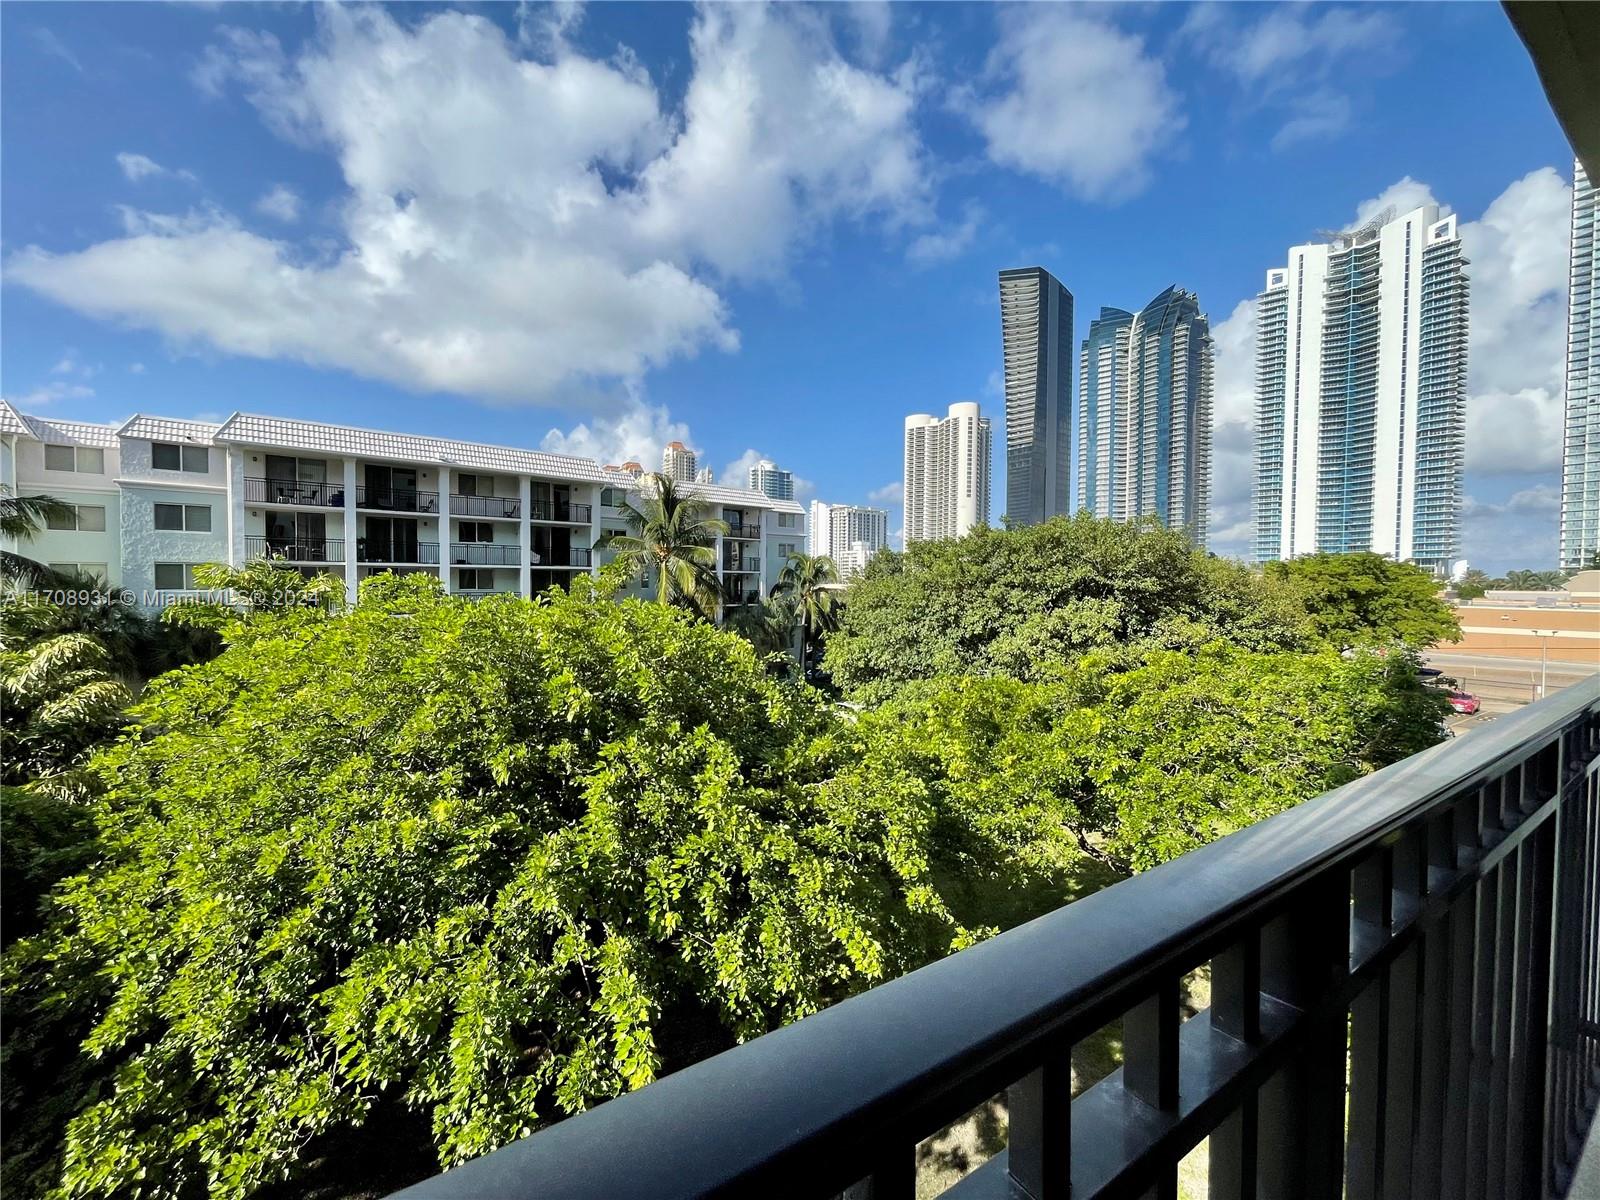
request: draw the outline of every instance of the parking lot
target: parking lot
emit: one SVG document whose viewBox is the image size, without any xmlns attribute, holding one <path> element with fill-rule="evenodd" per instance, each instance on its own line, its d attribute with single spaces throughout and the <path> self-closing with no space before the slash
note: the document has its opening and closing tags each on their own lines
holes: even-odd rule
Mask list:
<svg viewBox="0 0 1600 1200">
<path fill-rule="evenodd" d="M 1541 686 L 1551 694 L 1600 671 L 1600 653 L 1593 662 L 1552 661 L 1542 666 L 1539 662 L 1486 655 L 1430 653 L 1424 656 L 1425 663 L 1442 671 L 1457 682 L 1459 689 L 1480 697 L 1480 712 L 1470 715 L 1454 714 L 1449 721 L 1450 728 L 1458 736 L 1534 701 L 1540 696 Z"/>
</svg>

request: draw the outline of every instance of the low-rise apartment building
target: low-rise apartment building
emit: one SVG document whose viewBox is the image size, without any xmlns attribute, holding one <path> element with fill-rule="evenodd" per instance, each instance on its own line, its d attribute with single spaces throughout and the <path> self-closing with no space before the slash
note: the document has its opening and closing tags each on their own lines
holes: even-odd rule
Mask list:
<svg viewBox="0 0 1600 1200">
<path fill-rule="evenodd" d="M 0 400 L 0 482 L 21 495 L 49 494 L 74 505 L 74 519 L 56 521 L 16 551 L 53 566 L 86 570 L 156 606 L 194 590 L 193 567 L 210 562 L 244 563 L 267 556 L 343 577 L 352 598 L 362 579 L 383 571 L 436 573 L 450 593 L 477 596 L 506 592 L 528 595 L 596 571 L 612 554 L 597 547 L 606 531 L 626 531 L 622 503 L 636 497 L 642 481 L 633 473 L 586 459 L 508 447 L 239 413 L 220 424 L 137 415 L 118 427 L 22 415 Z M 728 594 L 745 601 L 767 595 L 789 553 L 806 548 L 806 518 L 799 504 L 743 489 L 681 483 L 729 526 L 716 547 L 717 572 Z M 653 595 L 653 579 L 631 583 L 631 594 Z"/>
</svg>

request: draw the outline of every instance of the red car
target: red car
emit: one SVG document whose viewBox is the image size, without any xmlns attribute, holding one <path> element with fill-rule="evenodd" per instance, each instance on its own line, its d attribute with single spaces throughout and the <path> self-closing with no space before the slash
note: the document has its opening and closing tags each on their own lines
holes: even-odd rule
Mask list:
<svg viewBox="0 0 1600 1200">
<path fill-rule="evenodd" d="M 1478 712 L 1480 705 L 1479 698 L 1469 693 L 1458 691 L 1449 692 L 1448 701 L 1451 707 L 1456 713 L 1469 715 Z"/>
</svg>

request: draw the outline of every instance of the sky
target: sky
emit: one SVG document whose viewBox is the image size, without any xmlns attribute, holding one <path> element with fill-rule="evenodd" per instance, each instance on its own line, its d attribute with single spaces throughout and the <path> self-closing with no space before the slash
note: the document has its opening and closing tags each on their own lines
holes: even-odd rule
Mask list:
<svg viewBox="0 0 1600 1200">
<path fill-rule="evenodd" d="M 1488 571 L 1556 565 L 1571 150 L 1499 5 L 786 5 L 575 4 L 383 7 L 7 3 L 0 10 L 0 395 L 37 415 L 108 422 L 141 412 L 216 419 L 244 410 L 657 464 L 666 441 L 683 440 L 728 482 L 764 456 L 795 472 L 800 498 L 887 506 L 898 528 L 903 417 L 976 399 L 1003 433 L 997 271 L 1044 265 L 1075 294 L 1077 339 L 1103 304 L 1135 310 L 1173 283 L 1197 292 L 1217 342 L 1212 550 L 1244 555 L 1249 541 L 1254 297 L 1290 248 L 1391 204 L 1436 201 L 1461 215 L 1472 290 L 1463 554 Z M 996 452 L 994 521 L 1004 497 L 1004 452 Z"/>
</svg>

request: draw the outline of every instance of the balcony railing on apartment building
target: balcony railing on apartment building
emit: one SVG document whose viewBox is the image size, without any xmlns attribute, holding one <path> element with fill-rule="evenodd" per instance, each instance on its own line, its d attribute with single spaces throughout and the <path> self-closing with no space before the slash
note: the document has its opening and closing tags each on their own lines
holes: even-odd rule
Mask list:
<svg viewBox="0 0 1600 1200">
<path fill-rule="evenodd" d="M 450 548 L 450 563 L 462 565 L 519 565 L 521 561 L 520 547 L 516 545 L 488 543 L 451 543 Z"/>
<path fill-rule="evenodd" d="M 531 562 L 534 567 L 562 567 L 587 568 L 592 565 L 592 548 L 575 546 L 563 549 L 549 550 L 533 550 Z"/>
<path fill-rule="evenodd" d="M 592 508 L 590 504 L 536 499 L 532 504 L 532 520 L 561 523 L 590 524 Z"/>
<path fill-rule="evenodd" d="M 1009 1146 L 945 1193 L 954 1198 L 1174 1197 L 1179 1161 L 1207 1137 L 1212 1200 L 1395 1197 L 1527 1199 L 1562 1195 L 1600 1092 L 1600 684 L 1593 680 L 831 1008 L 697 1064 L 404 1191 L 411 1200 L 519 1198 L 615 1200 L 699 1196 L 913 1197 L 918 1142 L 1004 1089 L 1009 1097 Z M 1071 1048 L 1118 1017 L 1123 1021 L 1124 1066 L 1072 1099 Z M 1182 1021 L 1179 981 L 1210 963 L 1212 1007 Z"/>
<path fill-rule="evenodd" d="M 357 504 L 359 508 L 392 511 L 437 514 L 439 510 L 439 493 L 408 488 L 384 488 L 359 485 L 357 489 Z"/>
<path fill-rule="evenodd" d="M 724 536 L 728 538 L 747 540 L 758 540 L 761 536 L 759 523 L 739 523 L 729 522 L 728 532 Z"/>
<path fill-rule="evenodd" d="M 342 483 L 336 484 L 279 479 L 245 477 L 244 482 L 244 496 L 246 504 L 271 505 L 275 504 L 323 507 L 344 507 L 346 490 Z"/>
<path fill-rule="evenodd" d="M 521 503 L 519 499 L 506 497 L 450 494 L 450 513 L 457 515 L 495 519 L 519 519 L 521 514 Z"/>
<path fill-rule="evenodd" d="M 361 563 L 421 565 L 436 565 L 439 561 L 439 542 L 418 542 L 407 545 L 376 542 L 363 538 L 357 540 L 357 561 Z"/>
<path fill-rule="evenodd" d="M 246 558 L 267 557 L 283 558 L 293 562 L 318 563 L 342 563 L 344 559 L 344 543 L 342 539 L 315 538 L 290 538 L 271 536 L 245 536 L 244 541 Z"/>
</svg>

